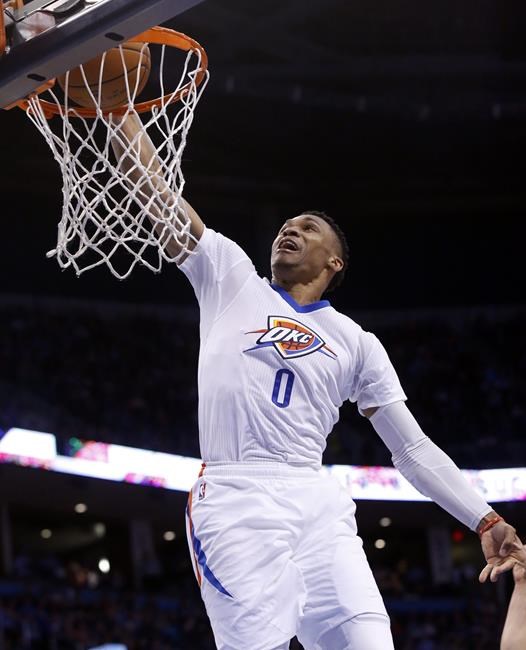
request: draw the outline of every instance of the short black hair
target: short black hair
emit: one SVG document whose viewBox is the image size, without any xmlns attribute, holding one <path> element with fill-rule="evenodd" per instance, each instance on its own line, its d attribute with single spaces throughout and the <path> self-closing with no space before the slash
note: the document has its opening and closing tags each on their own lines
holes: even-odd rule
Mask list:
<svg viewBox="0 0 526 650">
<path fill-rule="evenodd" d="M 334 290 L 342 284 L 349 262 L 350 251 L 348 242 L 344 233 L 335 220 L 323 211 L 311 210 L 305 210 L 302 214 L 310 215 L 318 217 L 326 222 L 332 229 L 338 238 L 342 252 L 342 260 L 344 264 L 342 270 L 336 273 L 327 287 L 326 292 L 330 292 Z"/>
</svg>

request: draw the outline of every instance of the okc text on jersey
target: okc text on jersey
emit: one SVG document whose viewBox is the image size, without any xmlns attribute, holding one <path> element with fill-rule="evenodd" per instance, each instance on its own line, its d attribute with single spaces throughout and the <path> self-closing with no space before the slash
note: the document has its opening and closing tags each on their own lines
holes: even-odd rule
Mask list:
<svg viewBox="0 0 526 650">
<path fill-rule="evenodd" d="M 338 358 L 336 354 L 326 344 L 322 337 L 309 327 L 290 317 L 268 316 L 268 328 L 246 332 L 247 335 L 254 334 L 260 334 L 255 346 L 243 351 L 248 352 L 265 347 L 273 347 L 283 359 L 290 359 L 305 356 L 318 351 L 332 359 Z"/>
</svg>

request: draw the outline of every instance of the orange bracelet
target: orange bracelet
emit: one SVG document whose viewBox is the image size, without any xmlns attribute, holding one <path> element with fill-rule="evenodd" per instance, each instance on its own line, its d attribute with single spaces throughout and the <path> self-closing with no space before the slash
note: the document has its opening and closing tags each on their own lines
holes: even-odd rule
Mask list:
<svg viewBox="0 0 526 650">
<path fill-rule="evenodd" d="M 502 521 L 504 521 L 504 517 L 498 516 L 497 517 L 491 520 L 486 524 L 482 527 L 482 528 L 478 533 L 480 538 L 483 534 L 488 531 L 492 528 L 498 523 Z"/>
</svg>

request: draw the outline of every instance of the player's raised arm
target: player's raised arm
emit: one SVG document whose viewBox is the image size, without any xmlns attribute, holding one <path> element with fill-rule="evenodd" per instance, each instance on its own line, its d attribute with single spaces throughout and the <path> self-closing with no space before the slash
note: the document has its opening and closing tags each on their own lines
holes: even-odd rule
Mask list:
<svg viewBox="0 0 526 650">
<path fill-rule="evenodd" d="M 174 224 L 181 224 L 179 234 L 171 235 L 166 247 L 168 254 L 180 263 L 186 258 L 186 252 L 192 250 L 202 235 L 205 227 L 197 212 L 181 197 L 176 205 L 174 192 L 167 183 L 162 165 L 156 150 L 139 117 L 135 114 L 130 114 L 122 118 L 115 118 L 117 127 L 111 143 L 117 160 L 117 166 L 121 168 L 139 200 L 147 207 L 156 231 L 159 237 L 167 236 L 162 221 L 171 219 Z M 174 208 L 178 211 L 174 215 Z"/>
</svg>

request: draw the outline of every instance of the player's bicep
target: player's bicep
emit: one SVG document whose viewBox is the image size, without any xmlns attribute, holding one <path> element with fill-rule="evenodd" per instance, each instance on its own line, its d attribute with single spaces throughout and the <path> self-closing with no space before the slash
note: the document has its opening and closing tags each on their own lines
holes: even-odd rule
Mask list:
<svg viewBox="0 0 526 650">
<path fill-rule="evenodd" d="M 165 249 L 169 257 L 175 260 L 176 264 L 180 266 L 194 250 L 201 238 L 205 229 L 205 225 L 198 214 L 188 202 L 180 197 L 178 209 L 174 217 L 181 222 L 181 236 L 170 236 L 167 242 Z M 158 233 L 162 238 L 162 230 Z"/>
<path fill-rule="evenodd" d="M 205 225 L 201 218 L 192 206 L 188 202 L 183 199 L 181 199 L 183 205 L 182 206 L 185 212 L 187 218 L 190 222 L 190 232 L 196 243 L 200 240 L 203 234 L 205 229 Z"/>
</svg>

